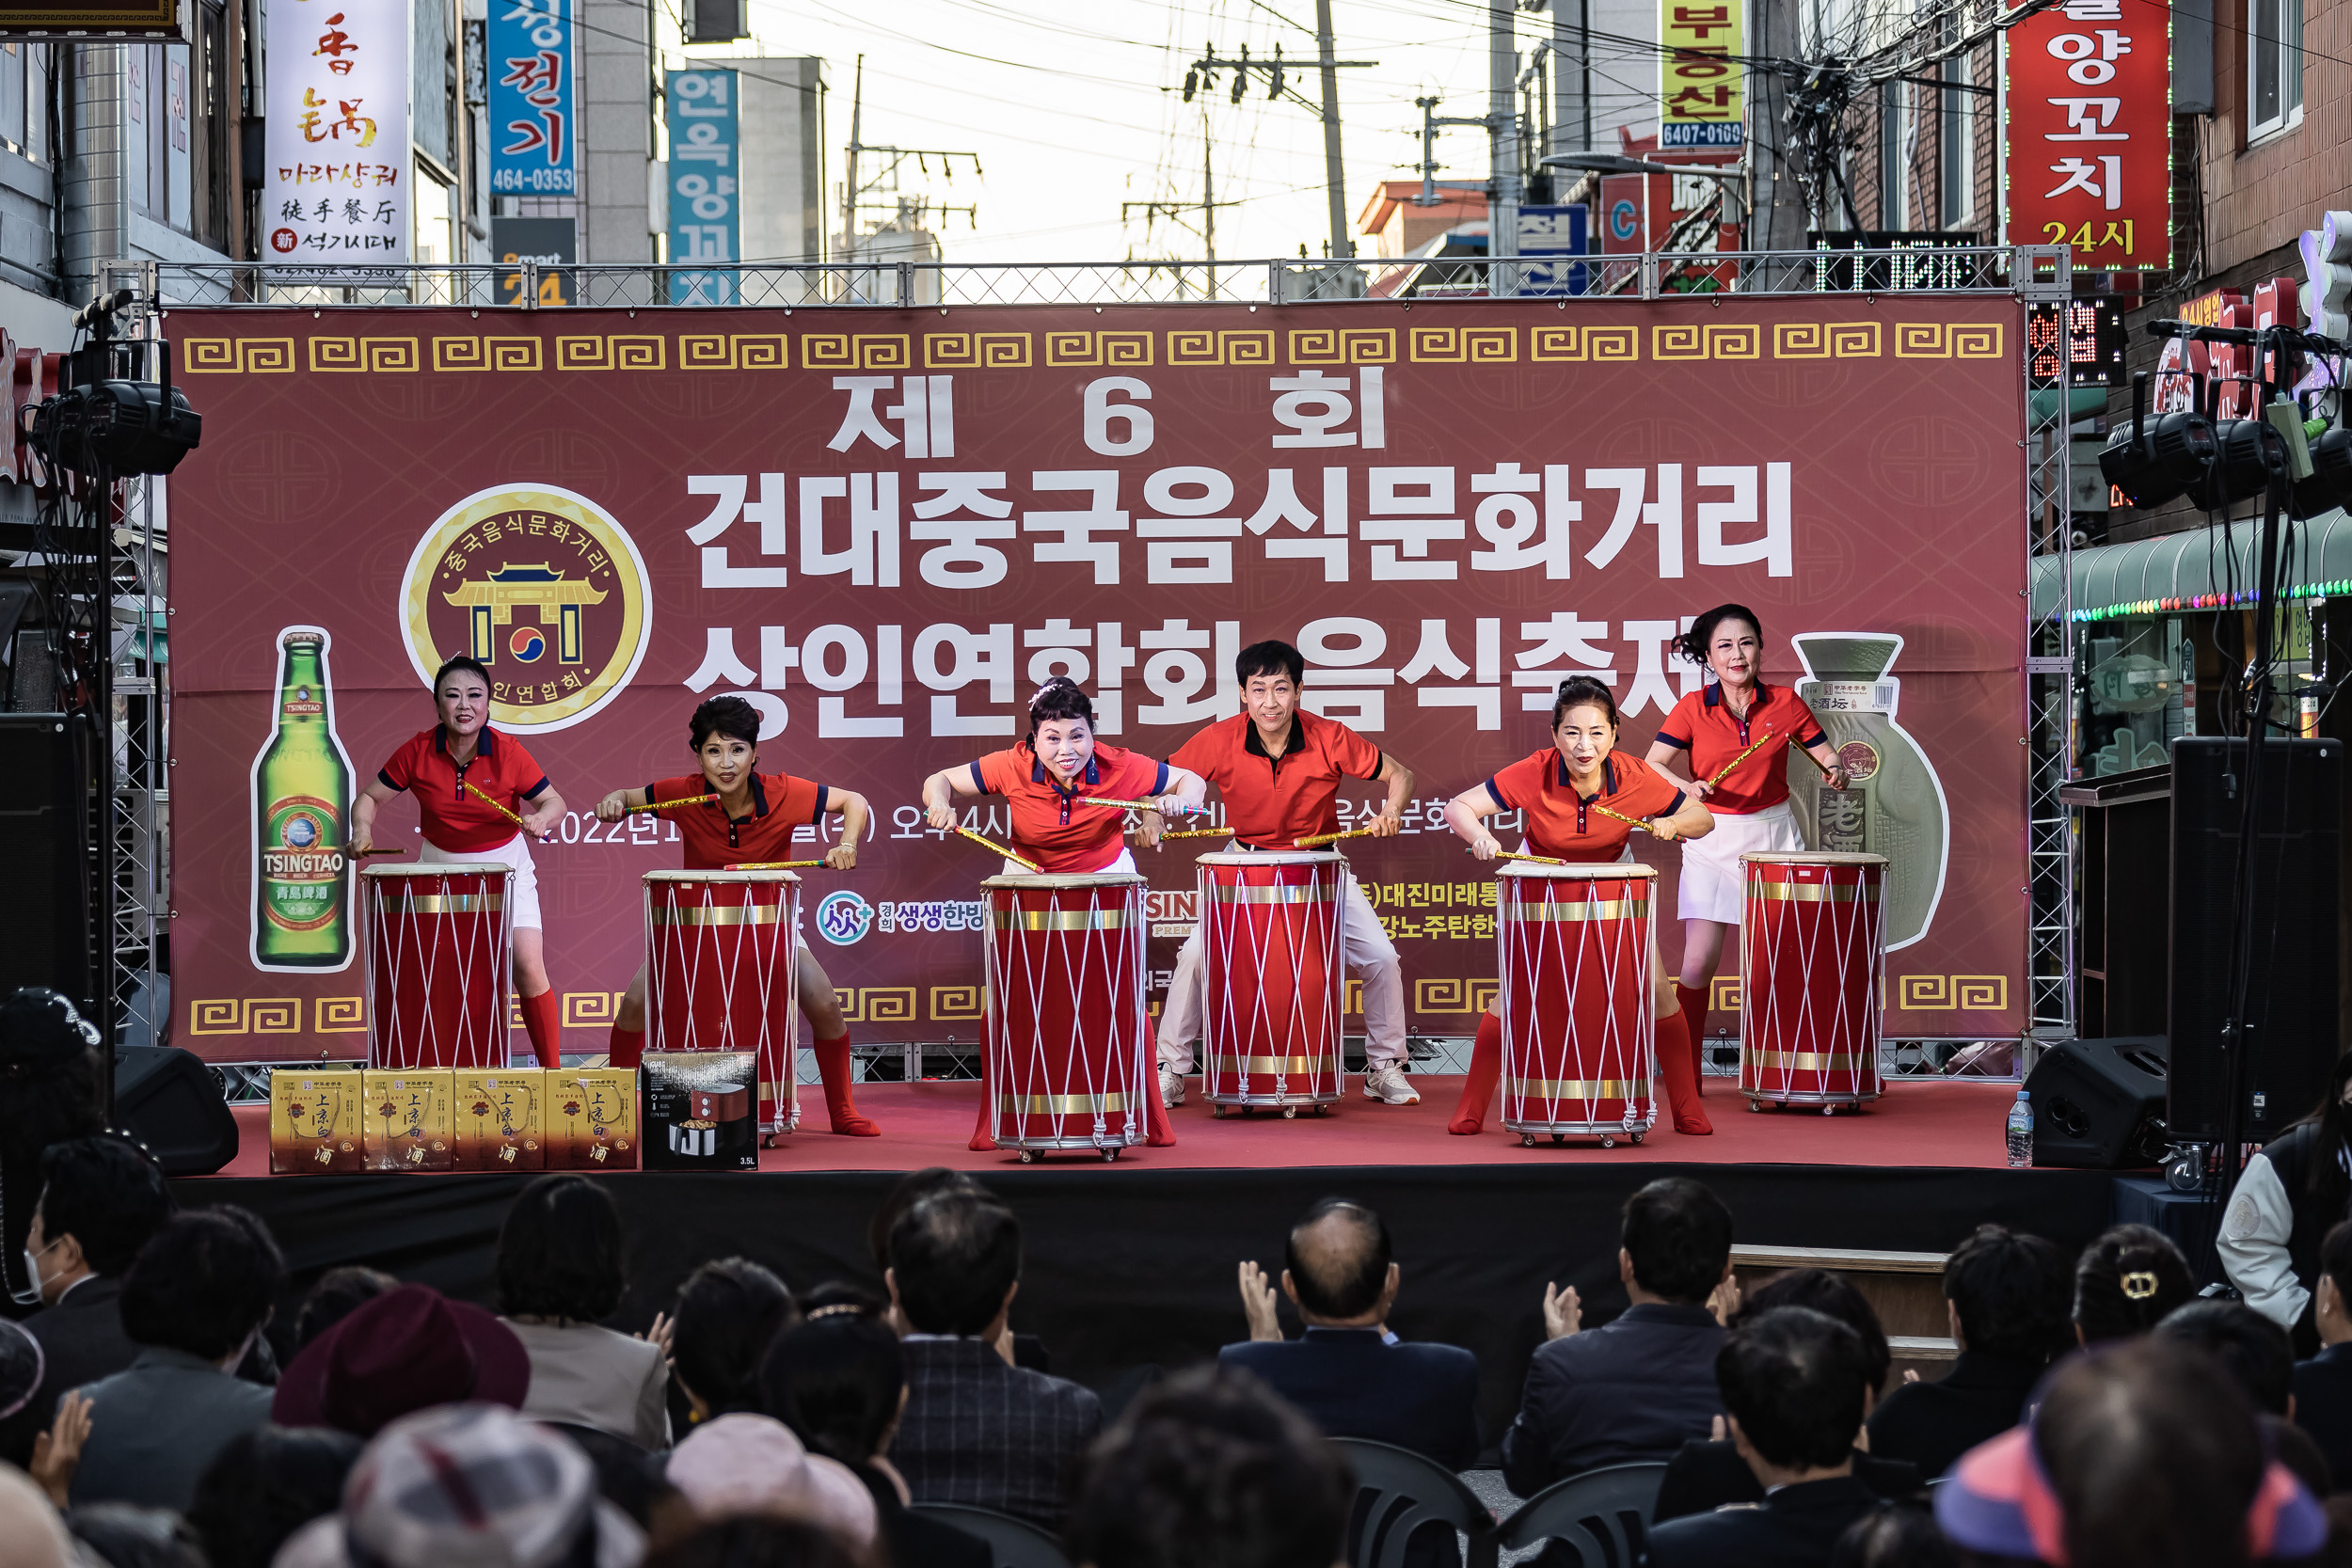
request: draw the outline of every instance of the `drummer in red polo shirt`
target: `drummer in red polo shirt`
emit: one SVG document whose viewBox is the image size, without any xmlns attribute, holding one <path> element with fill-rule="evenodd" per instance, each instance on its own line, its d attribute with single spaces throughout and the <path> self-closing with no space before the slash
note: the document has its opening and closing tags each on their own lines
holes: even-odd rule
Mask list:
<svg viewBox="0 0 2352 1568">
<path fill-rule="evenodd" d="M 871 813 L 863 795 L 781 773 L 758 772 L 758 711 L 741 697 L 719 696 L 701 702 L 690 721 L 690 739 L 703 770 L 609 794 L 595 808 L 599 821 L 619 822 L 633 809 L 657 808 L 653 815 L 676 826 L 684 847 L 684 870 L 707 870 L 791 860 L 795 832 L 830 815 L 841 816 L 841 838 L 821 857 L 831 870 L 853 870 Z M 850 1035 L 833 984 L 803 941 L 798 947 L 798 1001 L 809 1025 L 833 1132 L 871 1137 L 881 1130 L 853 1106 Z M 616 1011 L 610 1052 L 612 1066 L 638 1066 L 644 1046 L 645 974 L 642 963 Z"/>
<path fill-rule="evenodd" d="M 1704 842 L 1684 844 L 1677 903 L 1686 932 L 1677 991 L 1694 1053 L 1703 1052 L 1710 983 L 1719 966 L 1725 932 L 1741 921 L 1740 856 L 1747 852 L 1801 850 L 1805 847 L 1789 802 L 1786 745 L 1801 747 L 1813 757 L 1833 789 L 1844 789 L 1847 779 L 1819 721 L 1792 689 L 1760 680 L 1763 637 L 1756 613 L 1741 605 L 1724 604 L 1702 613 L 1675 643 L 1675 650 L 1716 677 L 1700 690 L 1683 696 L 1662 724 L 1645 760 L 1708 806 L 1718 830 Z"/>
<path fill-rule="evenodd" d="M 1296 648 L 1278 640 L 1243 648 L 1234 665 L 1247 710 L 1196 734 L 1170 759 L 1217 786 L 1237 849 L 1292 850 L 1298 839 L 1340 831 L 1335 797 L 1343 779 L 1386 784 L 1388 796 L 1379 812 L 1360 824 L 1374 837 L 1395 836 L 1413 787 L 1414 772 L 1343 723 L 1300 709 L 1305 660 Z M 1343 879 L 1343 961 L 1361 975 L 1366 1040 L 1365 1097 L 1391 1105 L 1418 1104 L 1420 1098 L 1405 1073 L 1407 1053 L 1401 972 L 1397 952 L 1351 870 Z M 1157 1038 L 1160 1090 L 1166 1105 L 1180 1106 L 1203 1026 L 1201 940 L 1198 926 L 1178 953 Z"/>
<path fill-rule="evenodd" d="M 489 728 L 490 687 L 485 666 L 462 655 L 443 663 L 433 683 L 440 722 L 403 743 L 353 801 L 351 847 L 355 852 L 373 848 L 373 831 L 377 811 L 404 791 L 416 796 L 422 839 L 419 863 L 499 863 L 511 868 L 506 894 L 511 918 L 514 980 L 533 1053 L 542 1067 L 559 1067 L 561 1008 L 547 974 L 542 922 L 530 839 L 542 837 L 564 816 L 564 802 L 521 742 Z"/>
<path fill-rule="evenodd" d="M 1552 744 L 1449 801 L 1446 819 L 1480 861 L 1491 861 L 1502 847 L 1486 826 L 1487 817 L 1515 811 L 1525 815 L 1524 851 L 1584 864 L 1629 860 L 1630 824 L 1617 817 L 1634 818 L 1662 843 L 1703 837 L 1713 826 L 1706 807 L 1645 761 L 1613 752 L 1619 719 L 1613 696 L 1601 682 L 1579 675 L 1560 683 L 1552 712 Z M 1712 1133 L 1695 1090 L 1692 1056 L 1677 997 L 1653 947 L 1657 1058 L 1667 1085 L 1676 1132 L 1698 1135 Z M 1491 1006 L 1481 1018 L 1470 1071 L 1449 1132 L 1461 1135 L 1478 1132 L 1501 1072 L 1502 1022 Z"/>
</svg>

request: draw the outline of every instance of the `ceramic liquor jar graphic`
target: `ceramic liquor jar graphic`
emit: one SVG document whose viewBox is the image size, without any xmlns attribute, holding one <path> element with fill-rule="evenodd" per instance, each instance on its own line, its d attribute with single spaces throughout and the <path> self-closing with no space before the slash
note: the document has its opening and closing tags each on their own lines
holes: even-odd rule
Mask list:
<svg viewBox="0 0 2352 1568">
<path fill-rule="evenodd" d="M 1806 673 L 1796 692 L 1815 714 L 1850 781 L 1847 790 L 1831 791 L 1814 764 L 1791 752 L 1787 760 L 1791 803 L 1809 849 L 1880 854 L 1889 861 L 1884 887 L 1884 944 L 1890 952 L 1919 941 L 1931 927 L 1943 889 L 1949 847 L 1950 818 L 1941 781 L 1924 749 L 1898 721 L 1900 680 L 1891 673 L 1904 642 L 1899 634 L 1871 632 L 1807 632 L 1790 639 Z"/>
</svg>

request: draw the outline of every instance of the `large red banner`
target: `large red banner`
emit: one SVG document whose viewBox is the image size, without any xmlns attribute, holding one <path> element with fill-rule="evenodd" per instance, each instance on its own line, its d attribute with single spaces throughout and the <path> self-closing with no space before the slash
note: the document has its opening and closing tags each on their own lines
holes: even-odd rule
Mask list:
<svg viewBox="0 0 2352 1568">
<path fill-rule="evenodd" d="M 2171 264 L 2171 99 L 2170 8 L 2159 0 L 2072 0 L 2035 15 L 2004 32 L 2004 196 L 2008 240 L 2014 245 L 2071 245 L 2075 267 L 2169 271 Z"/>
<path fill-rule="evenodd" d="M 339 815 L 398 743 L 434 721 L 425 681 L 442 656 L 470 649 L 493 670 L 495 721 L 532 749 L 572 809 L 537 858 L 549 961 L 572 1051 L 595 1050 L 643 950 L 642 874 L 679 863 L 674 831 L 647 819 L 607 830 L 588 811 L 605 791 L 691 770 L 685 721 L 700 695 L 742 691 L 767 717 L 761 764 L 866 793 L 876 818 L 855 873 L 809 875 L 805 929 L 865 1039 L 973 1039 L 981 1011 L 977 886 L 996 861 L 922 827 L 918 784 L 931 769 L 1011 744 L 1033 685 L 1067 672 L 1095 694 L 1107 738 L 1160 757 L 1238 705 L 1232 654 L 1271 636 L 1306 651 L 1309 706 L 1359 727 L 1418 775 L 1406 837 L 1352 846 L 1354 865 L 1403 952 L 1415 1033 L 1467 1035 L 1494 990 L 1493 879 L 1441 825 L 1443 801 L 1545 744 L 1550 689 L 1574 673 L 1613 683 L 1637 755 L 1695 676 L 1666 646 L 1697 610 L 1737 599 L 1765 620 L 1768 678 L 1800 685 L 1860 784 L 1832 796 L 1800 758 L 1789 776 L 1810 843 L 1889 854 L 1887 1030 L 1911 1037 L 2016 1034 L 2025 1010 L 2024 424 L 2019 309 L 2001 298 L 1722 298 L 1710 302 L 1068 309 L 560 311 L 175 309 L 167 322 L 209 438 L 172 479 L 175 1031 L 179 1041 L 218 1060 L 358 1055 L 365 1016 Z M 1159 972 L 1195 914 L 1190 856 L 1148 852 Z M 318 704 L 339 745 L 268 762 L 282 714 Z M 379 820 L 384 842 L 416 843 L 405 800 Z M 1349 790 L 1343 819 L 1368 815 L 1381 790 Z M 1676 850 L 1636 846 L 1672 873 Z"/>
</svg>

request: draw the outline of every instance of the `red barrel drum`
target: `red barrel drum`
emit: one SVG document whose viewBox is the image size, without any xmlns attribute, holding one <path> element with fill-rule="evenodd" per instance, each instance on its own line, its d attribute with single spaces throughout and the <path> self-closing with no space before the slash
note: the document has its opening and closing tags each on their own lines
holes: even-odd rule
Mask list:
<svg viewBox="0 0 2352 1568">
<path fill-rule="evenodd" d="M 1199 857 L 1199 913 L 1202 941 L 1204 1096 L 1217 1116 L 1228 1106 L 1277 1106 L 1291 1117 L 1303 1105 L 1320 1110 L 1343 1094 L 1343 891 L 1347 863 L 1340 853 L 1224 851 Z"/>
<path fill-rule="evenodd" d="M 1092 1149 L 1107 1160 L 1147 1137 L 1147 1096 L 1156 1093 L 1152 1040 L 1146 1024 L 1145 877 L 1128 874 L 1003 875 L 983 881 L 985 995 L 983 1066 L 991 1133 L 997 1147 L 1019 1149 L 1025 1163 L 1045 1150 Z"/>
<path fill-rule="evenodd" d="M 507 901 L 508 867 L 492 862 L 366 866 L 360 873 L 370 1066 L 384 1069 L 503 1069 L 508 1063 L 509 1037 L 507 1010 L 511 932 Z"/>
<path fill-rule="evenodd" d="M 646 942 L 646 1052 L 755 1051 L 757 1062 L 757 1112 L 762 1134 L 789 1132 L 797 1125 L 797 971 L 800 881 L 790 871 L 657 871 L 644 875 Z"/>
<path fill-rule="evenodd" d="M 1497 893 L 1497 933 L 1503 1031 L 1501 1124 L 1531 1146 L 1538 1134 L 1596 1136 L 1609 1148 L 1622 1135 L 1638 1144 L 1655 1122 L 1654 868 L 1629 863 L 1552 865 L 1516 862 L 1499 874 Z"/>
<path fill-rule="evenodd" d="M 1826 1112 L 1877 1099 L 1883 1088 L 1879 1064 L 1884 961 L 1883 893 L 1887 858 L 1867 853 L 1757 851 L 1742 855 L 1740 1090 L 1755 1110 L 1764 1104 L 1819 1105 Z"/>
</svg>

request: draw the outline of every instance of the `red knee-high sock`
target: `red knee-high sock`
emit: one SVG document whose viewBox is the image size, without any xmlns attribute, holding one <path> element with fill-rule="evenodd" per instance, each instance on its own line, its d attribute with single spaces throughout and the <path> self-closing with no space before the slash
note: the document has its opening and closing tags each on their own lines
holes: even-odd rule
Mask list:
<svg viewBox="0 0 2352 1568">
<path fill-rule="evenodd" d="M 558 995 L 551 989 L 536 995 L 520 996 L 519 1001 L 527 1033 L 539 1066 L 546 1069 L 561 1067 L 560 1049 L 561 1008 Z"/>
<path fill-rule="evenodd" d="M 1176 1141 L 1168 1113 L 1159 1095 L 1155 1071 L 1142 1091 L 1147 1112 L 1147 1147 L 1157 1148 L 1173 1146 Z"/>
<path fill-rule="evenodd" d="M 1705 1042 L 1706 1027 L 1709 1013 L 1709 989 L 1706 986 L 1692 988 L 1677 983 L 1676 989 L 1681 1013 L 1691 1040 L 1694 1083 L 1698 1092 L 1704 1094 Z"/>
<path fill-rule="evenodd" d="M 1688 1029 L 1679 1010 L 1656 1021 L 1656 1044 L 1659 1068 L 1665 1082 L 1676 1132 L 1693 1135 L 1711 1135 L 1711 1124 L 1700 1103 L 1695 1085 Z"/>
<path fill-rule="evenodd" d="M 612 1027 L 608 1051 L 609 1065 L 615 1068 L 635 1069 L 640 1065 L 644 1047 L 644 1034 L 643 1030 L 627 1030 L 616 1024 Z"/>
<path fill-rule="evenodd" d="M 818 1067 L 832 1131 L 839 1134 L 861 1136 L 878 1135 L 880 1127 L 857 1112 L 852 1101 L 851 1086 L 852 1076 L 849 1037 L 846 1033 L 834 1038 L 814 1040 L 811 1047 Z"/>
<path fill-rule="evenodd" d="M 1499 1017 L 1489 1012 L 1482 1016 L 1474 1042 L 1470 1065 L 1456 1109 L 1448 1125 L 1448 1132 L 1458 1136 L 1479 1133 L 1500 1076 L 1502 1028 Z"/>
<path fill-rule="evenodd" d="M 992 1129 L 991 1110 L 994 1095 L 994 1086 L 984 1064 L 980 1081 L 980 1098 L 975 1128 L 967 1146 L 973 1152 L 988 1152 L 998 1148 Z"/>
</svg>

